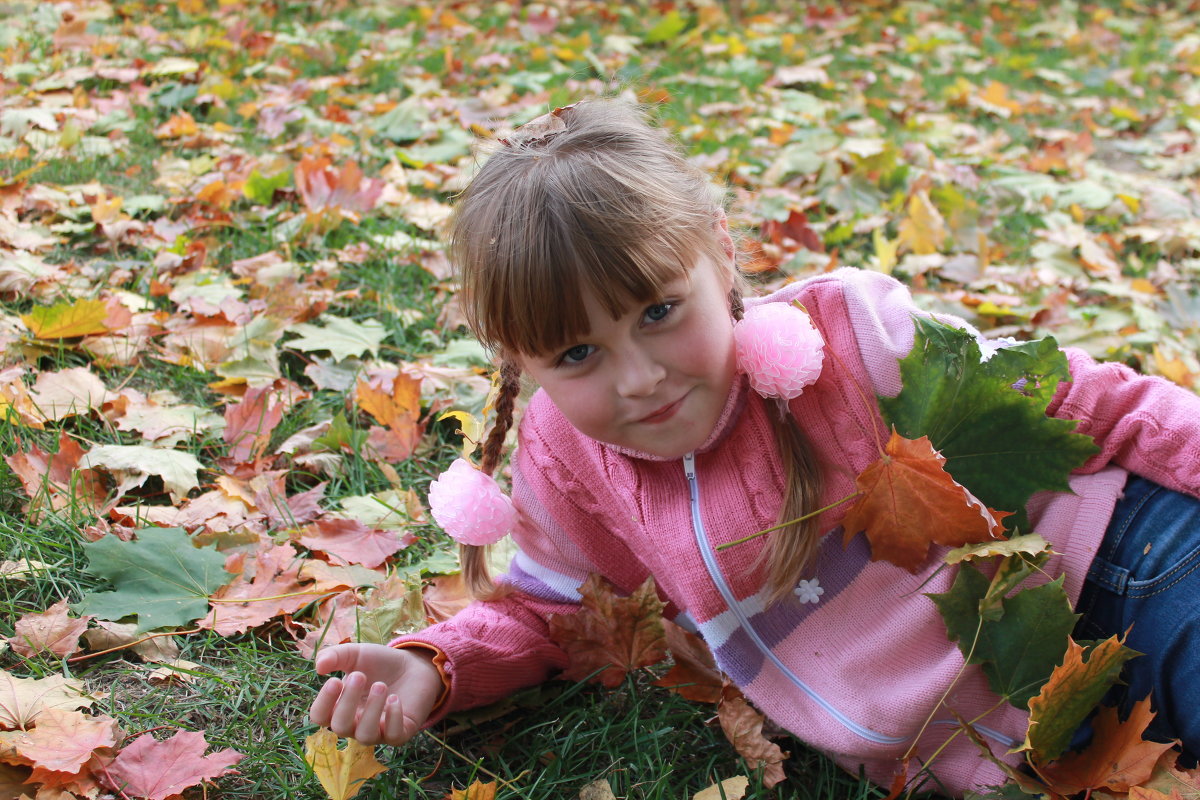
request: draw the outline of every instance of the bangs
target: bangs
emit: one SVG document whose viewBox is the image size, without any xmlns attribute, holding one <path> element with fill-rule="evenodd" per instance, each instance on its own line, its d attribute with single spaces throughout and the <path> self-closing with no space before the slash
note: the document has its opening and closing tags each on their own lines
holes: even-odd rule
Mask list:
<svg viewBox="0 0 1200 800">
<path fill-rule="evenodd" d="M 720 249 L 712 232 L 712 209 L 690 210 L 686 219 L 663 212 L 664 205 L 619 185 L 611 174 L 592 175 L 585 196 L 573 197 L 568 187 L 546 180 L 518 210 L 497 198 L 473 197 L 472 215 L 486 213 L 490 220 L 474 220 L 493 235 L 485 242 L 466 237 L 457 242 L 457 258 L 478 268 L 464 276 L 465 311 L 477 336 L 490 348 L 537 357 L 560 350 L 590 333 L 584 297 L 590 292 L 614 320 L 636 305 L 662 300 L 665 285 L 687 274 L 700 256 Z"/>
</svg>

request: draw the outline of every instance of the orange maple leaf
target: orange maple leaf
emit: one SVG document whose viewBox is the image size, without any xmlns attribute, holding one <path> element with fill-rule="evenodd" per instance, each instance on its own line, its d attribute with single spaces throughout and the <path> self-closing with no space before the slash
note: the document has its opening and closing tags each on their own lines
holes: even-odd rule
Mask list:
<svg viewBox="0 0 1200 800">
<path fill-rule="evenodd" d="M 589 678 L 611 689 L 619 685 L 627 673 L 637 668 L 657 663 L 666 657 L 666 643 L 661 614 L 665 604 L 658 598 L 652 576 L 627 597 L 617 597 L 611 584 L 593 573 L 579 589 L 582 596 L 581 608 L 573 614 L 554 614 L 549 618 L 550 637 L 567 652 L 571 662 L 562 676 L 570 681 Z"/>
<path fill-rule="evenodd" d="M 465 790 L 452 789 L 446 797 L 446 800 L 493 800 L 496 793 L 496 781 L 485 783 L 476 780 Z"/>
<path fill-rule="evenodd" d="M 964 487 L 956 482 L 944 468 L 945 459 L 935 450 L 927 437 L 911 440 L 902 437 L 894 430 L 882 457 L 867 467 L 855 480 L 861 495 L 844 518 L 844 544 L 860 531 L 865 531 L 872 548 L 872 560 L 886 560 L 915 573 L 927 557 L 930 542 L 953 547 L 1005 538 L 1001 520 L 1010 514 L 989 509 Z"/>
<path fill-rule="evenodd" d="M 1120 722 L 1116 707 L 1104 707 L 1096 715 L 1094 724 L 1095 734 L 1092 744 L 1083 751 L 1071 753 L 1055 762 L 1039 767 L 1039 773 L 1053 791 L 1068 795 L 1096 789 L 1120 793 L 1128 792 L 1130 788 L 1146 782 L 1150 778 L 1161 755 L 1174 746 L 1176 742 L 1160 743 L 1143 740 L 1143 733 L 1156 714 L 1150 710 L 1150 697 L 1135 703 L 1126 721 Z"/>
<path fill-rule="evenodd" d="M 90 717 L 76 711 L 48 708 L 38 718 L 36 726 L 31 729 L 0 733 L 0 750 L 7 751 L 4 757 L 15 763 L 27 764 L 48 771 L 67 773 L 79 772 L 97 749 L 113 747 L 116 743 L 118 730 L 115 720 L 108 716 Z"/>
</svg>

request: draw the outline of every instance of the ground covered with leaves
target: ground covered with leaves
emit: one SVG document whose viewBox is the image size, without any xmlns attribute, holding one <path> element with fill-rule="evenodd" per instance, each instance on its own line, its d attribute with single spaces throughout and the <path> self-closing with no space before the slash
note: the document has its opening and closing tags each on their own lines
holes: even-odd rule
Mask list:
<svg viewBox="0 0 1200 800">
<path fill-rule="evenodd" d="M 451 721 L 403 750 L 380 749 L 384 775 L 334 752 L 303 719 L 318 682 L 309 665 L 316 648 L 341 640 L 380 641 L 453 612 L 462 601 L 452 549 L 424 512 L 425 487 L 458 452 L 463 417 L 481 414 L 489 387 L 487 360 L 461 327 L 441 238 L 451 199 L 473 172 L 472 143 L 592 93 L 622 91 L 651 104 L 697 162 L 730 186 L 731 219 L 741 231 L 746 267 L 766 286 L 845 264 L 888 272 L 907 282 L 923 306 L 963 316 L 990 335 L 1057 340 L 1200 389 L 1200 225 L 1197 221 L 1200 112 L 1200 11 L 1183 3 L 716 2 L 262 3 L 237 0 L 0 2 L 0 451 L 0 669 L 0 796 L 169 798 L 179 795 L 266 798 L 374 797 L 440 798 L 487 782 L 499 797 L 682 797 L 743 774 L 754 797 L 776 778 L 741 761 L 716 722 L 715 696 L 689 699 L 652 684 L 664 668 L 615 678 L 612 692 L 565 680 L 525 692 L 494 709 Z M 873 797 L 877 791 L 785 738 L 787 779 L 769 791 L 779 798 Z"/>
</svg>

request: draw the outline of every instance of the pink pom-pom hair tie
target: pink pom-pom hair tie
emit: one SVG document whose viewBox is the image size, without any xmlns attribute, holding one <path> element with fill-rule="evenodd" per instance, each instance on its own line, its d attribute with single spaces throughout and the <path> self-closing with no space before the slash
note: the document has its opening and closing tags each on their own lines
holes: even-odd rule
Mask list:
<svg viewBox="0 0 1200 800">
<path fill-rule="evenodd" d="M 752 388 L 762 396 L 787 401 L 797 397 L 821 375 L 824 341 L 819 331 L 814 327 L 808 314 L 796 306 L 784 303 L 764 303 L 749 308 L 734 328 L 736 355 L 739 367 L 748 375 Z"/>
<path fill-rule="evenodd" d="M 439 526 L 456 541 L 462 544 L 480 546 L 493 544 L 512 531 L 516 524 L 517 514 L 511 498 L 504 494 L 494 479 L 476 468 L 463 458 L 458 458 L 436 479 L 430 484 L 428 495 L 430 512 Z"/>
</svg>

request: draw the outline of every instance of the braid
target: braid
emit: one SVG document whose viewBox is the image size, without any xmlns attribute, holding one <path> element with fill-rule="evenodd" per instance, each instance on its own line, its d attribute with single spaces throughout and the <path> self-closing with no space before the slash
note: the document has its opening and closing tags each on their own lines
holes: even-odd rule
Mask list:
<svg viewBox="0 0 1200 800">
<path fill-rule="evenodd" d="M 493 426 L 485 440 L 482 448 L 481 471 L 488 475 L 492 475 L 499 464 L 507 434 L 513 424 L 513 413 L 520 388 L 520 366 L 514 362 L 506 359 L 501 364 L 499 372 L 500 384 L 495 406 L 496 417 Z"/>
<path fill-rule="evenodd" d="M 517 363 L 506 359 L 502 361 L 499 372 L 499 389 L 495 402 L 495 420 L 483 444 L 480 470 L 489 476 L 494 473 L 500 462 L 506 437 L 513 423 L 513 414 L 520 389 L 520 368 Z M 498 599 L 508 592 L 504 585 L 497 586 L 488 570 L 485 547 L 473 545 L 459 544 L 460 559 L 464 581 L 470 594 L 477 599 Z"/>
</svg>

